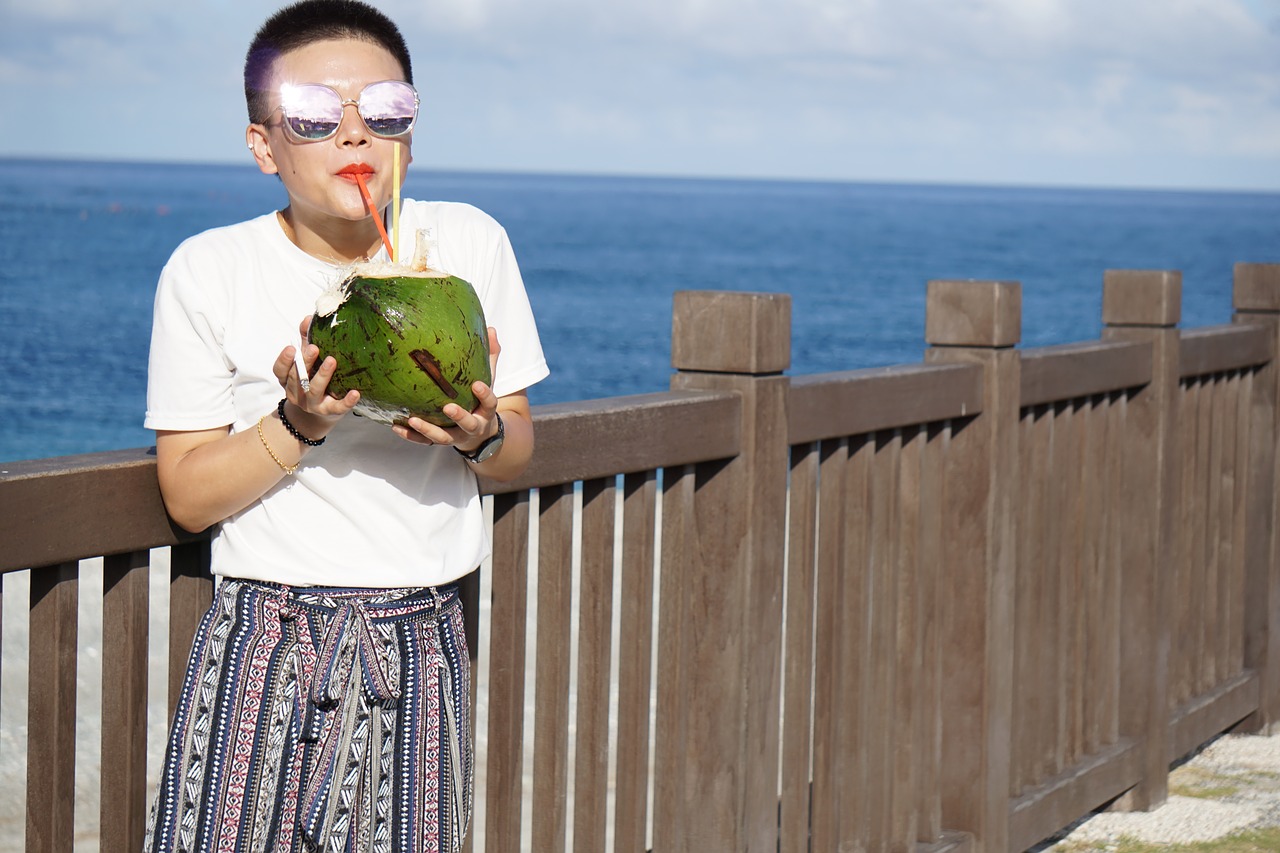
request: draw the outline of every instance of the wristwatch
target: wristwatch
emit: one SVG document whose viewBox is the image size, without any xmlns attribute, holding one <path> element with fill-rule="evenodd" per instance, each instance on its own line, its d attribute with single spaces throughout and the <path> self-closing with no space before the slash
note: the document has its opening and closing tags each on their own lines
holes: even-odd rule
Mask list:
<svg viewBox="0 0 1280 853">
<path fill-rule="evenodd" d="M 455 447 L 454 449 L 469 462 L 476 464 L 482 463 L 497 454 L 502 447 L 505 431 L 503 422 L 499 414 L 494 413 L 498 424 L 498 430 L 496 434 L 488 439 L 472 451 L 467 452 Z"/>
</svg>

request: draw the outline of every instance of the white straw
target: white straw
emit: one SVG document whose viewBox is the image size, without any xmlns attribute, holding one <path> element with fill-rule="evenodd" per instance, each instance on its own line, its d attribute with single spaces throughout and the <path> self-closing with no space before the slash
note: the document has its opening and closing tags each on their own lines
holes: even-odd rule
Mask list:
<svg viewBox="0 0 1280 853">
<path fill-rule="evenodd" d="M 309 379 L 307 369 L 302 356 L 302 348 L 304 344 L 300 342 L 299 346 L 295 348 L 295 366 L 298 374 L 300 385 L 304 392 L 309 390 Z"/>
</svg>

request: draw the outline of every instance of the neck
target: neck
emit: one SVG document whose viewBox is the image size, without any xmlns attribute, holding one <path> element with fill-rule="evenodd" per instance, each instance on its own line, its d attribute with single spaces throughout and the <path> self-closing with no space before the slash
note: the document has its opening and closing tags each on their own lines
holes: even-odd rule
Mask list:
<svg viewBox="0 0 1280 853">
<path fill-rule="evenodd" d="M 355 223 L 346 220 L 318 225 L 300 223 L 291 207 L 278 212 L 277 218 L 286 236 L 303 251 L 321 260 L 341 265 L 367 259 L 375 255 L 382 243 L 381 238 L 371 217 Z"/>
</svg>

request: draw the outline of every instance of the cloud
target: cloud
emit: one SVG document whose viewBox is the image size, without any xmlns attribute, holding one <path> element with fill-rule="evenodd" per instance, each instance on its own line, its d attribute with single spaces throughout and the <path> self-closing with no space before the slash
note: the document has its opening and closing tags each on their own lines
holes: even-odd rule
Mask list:
<svg viewBox="0 0 1280 853">
<path fill-rule="evenodd" d="M 592 0 L 388 0 L 379 6 L 400 23 L 412 48 L 426 113 L 419 161 L 450 167 L 937 179 L 1109 181 L 1139 174 L 1141 158 L 1163 163 L 1191 157 L 1203 182 L 1280 181 L 1280 0 L 652 0 L 603 4 Z M 88 122 L 121 131 L 96 140 L 56 140 L 53 150 L 217 159 L 237 156 L 244 117 L 239 88 L 240 57 L 265 12 L 247 0 L 197 0 L 177 8 L 165 0 L 51 0 L 14 7 L 3 44 L 0 80 L 28 111 L 61 92 L 78 97 Z M 177 138 L 174 127 L 209 127 L 203 138 Z"/>
</svg>

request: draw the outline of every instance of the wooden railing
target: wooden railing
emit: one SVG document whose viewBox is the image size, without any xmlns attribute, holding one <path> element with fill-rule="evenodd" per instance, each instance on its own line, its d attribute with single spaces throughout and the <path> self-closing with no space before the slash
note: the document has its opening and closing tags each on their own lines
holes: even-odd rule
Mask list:
<svg viewBox="0 0 1280 853">
<path fill-rule="evenodd" d="M 1280 339 L 1280 265 L 1237 265 L 1233 325 L 1179 331 L 1181 279 L 1176 272 L 1108 271 L 1104 281 L 1102 341 L 1020 350 L 1020 288 L 1014 282 L 930 282 L 924 364 L 789 378 L 790 300 L 777 294 L 678 293 L 674 309 L 671 392 L 535 408 L 539 449 L 530 470 L 515 484 L 487 484 L 494 557 L 465 583 L 480 767 L 474 850 L 1022 851 L 1097 807 L 1148 808 L 1166 799 L 1169 763 L 1230 728 L 1268 729 L 1280 715 L 1280 554 L 1277 550 L 1277 346 Z M 212 594 L 207 539 L 178 533 L 165 518 L 147 450 L 0 465 L 0 573 L 31 569 L 26 850 L 72 849 L 78 559 L 104 556 L 101 850 L 138 849 L 146 813 L 147 581 L 150 548 L 171 548 L 169 695 L 174 695 L 194 626 Z"/>
</svg>

